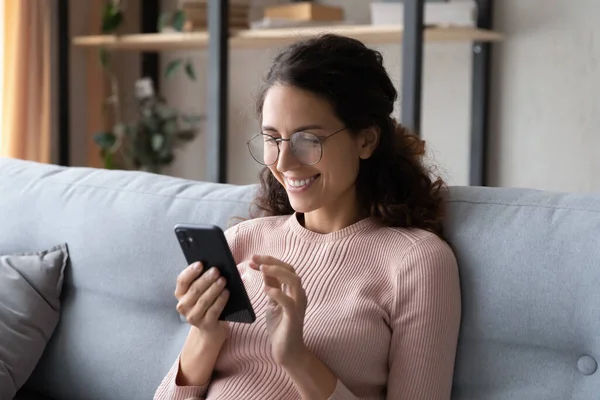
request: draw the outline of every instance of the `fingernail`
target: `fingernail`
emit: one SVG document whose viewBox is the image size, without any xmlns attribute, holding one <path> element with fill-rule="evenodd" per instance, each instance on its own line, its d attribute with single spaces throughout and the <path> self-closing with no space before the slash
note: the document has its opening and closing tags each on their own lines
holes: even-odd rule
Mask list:
<svg viewBox="0 0 600 400">
<path fill-rule="evenodd" d="M 193 270 L 197 271 L 198 270 L 199 270 L 201 266 L 200 262 L 197 262 L 192 265 Z"/>
<path fill-rule="evenodd" d="M 217 268 L 213 267 L 209 270 L 210 276 L 214 277 L 217 276 L 218 272 Z"/>
</svg>

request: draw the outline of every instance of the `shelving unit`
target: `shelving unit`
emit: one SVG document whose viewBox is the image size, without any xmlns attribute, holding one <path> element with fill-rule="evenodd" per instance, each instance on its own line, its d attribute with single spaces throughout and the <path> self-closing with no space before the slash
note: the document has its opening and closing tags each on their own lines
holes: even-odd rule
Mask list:
<svg viewBox="0 0 600 400">
<path fill-rule="evenodd" d="M 471 42 L 473 47 L 470 170 L 469 184 L 474 185 L 485 185 L 487 170 L 488 105 L 491 45 L 503 39 L 503 35 L 492 30 L 493 0 L 475 0 L 478 9 L 477 28 L 447 27 L 427 27 L 423 26 L 424 0 L 404 0 L 405 9 L 403 25 L 389 26 L 359 25 L 341 25 L 322 27 L 302 27 L 283 29 L 242 30 L 232 31 L 228 29 L 228 0 L 209 0 L 209 30 L 205 32 L 175 33 L 151 33 L 147 28 L 157 20 L 159 0 L 143 0 L 142 15 L 143 33 L 139 34 L 116 36 L 85 36 L 72 38 L 70 45 L 91 49 L 105 48 L 112 51 L 138 51 L 143 53 L 145 61 L 142 67 L 142 73 L 158 78 L 158 52 L 185 50 L 208 51 L 208 94 L 209 98 L 207 114 L 207 169 L 210 181 L 226 182 L 227 145 L 226 147 L 228 92 L 228 55 L 230 50 L 275 47 L 283 46 L 297 40 L 328 32 L 356 38 L 368 45 L 397 44 L 402 47 L 403 71 L 401 92 L 402 100 L 402 123 L 419 135 L 421 116 L 422 68 L 422 51 L 424 43 L 435 42 Z M 62 54 L 67 51 L 69 44 L 61 43 Z M 60 20 L 60 24 L 65 26 L 69 22 Z M 61 0 L 63 4 L 69 0 Z"/>
<path fill-rule="evenodd" d="M 276 46 L 283 46 L 299 39 L 310 37 L 324 33 L 333 33 L 355 38 L 371 45 L 396 43 L 400 44 L 403 36 L 403 26 L 343 25 L 341 26 L 299 28 L 248 30 L 235 31 L 231 33 L 229 39 L 229 47 L 233 49 L 249 49 Z M 76 46 L 94 48 L 104 47 L 111 50 L 146 51 L 206 50 L 210 41 L 208 32 L 197 32 L 181 33 L 170 33 L 138 34 L 118 36 L 89 36 L 75 37 L 72 43 Z M 500 33 L 476 28 L 446 27 L 431 27 L 424 30 L 424 42 L 477 41 L 499 41 L 503 38 Z"/>
</svg>

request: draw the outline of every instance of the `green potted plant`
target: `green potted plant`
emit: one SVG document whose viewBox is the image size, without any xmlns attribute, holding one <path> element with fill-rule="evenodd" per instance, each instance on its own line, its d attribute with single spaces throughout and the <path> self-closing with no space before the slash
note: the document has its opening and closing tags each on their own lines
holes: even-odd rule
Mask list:
<svg viewBox="0 0 600 400">
<path fill-rule="evenodd" d="M 176 148 L 194 139 L 199 132 L 198 125 L 203 120 L 203 116 L 180 113 L 168 106 L 164 98 L 157 94 L 151 79 L 147 78 L 139 79 L 135 84 L 135 96 L 136 118 L 131 121 L 124 121 L 119 83 L 111 67 L 110 53 L 105 49 L 101 49 L 99 55 L 101 66 L 110 79 L 110 95 L 106 101 L 108 109 L 112 109 L 114 123 L 111 129 L 95 134 L 94 139 L 99 147 L 104 167 L 108 169 L 139 169 L 160 174 L 163 167 L 169 165 L 174 160 Z M 124 20 L 123 2 L 117 0 L 110 0 L 105 4 L 102 23 L 102 33 L 107 34 L 117 34 Z M 164 75 L 169 79 L 183 64 L 188 79 L 195 80 L 196 74 L 191 60 L 177 58 L 168 62 Z M 168 23 L 181 32 L 186 17 L 178 10 L 177 12 L 161 15 L 159 25 Z"/>
<path fill-rule="evenodd" d="M 126 123 L 122 122 L 116 123 L 111 131 L 97 133 L 94 138 L 100 149 L 105 168 L 112 169 L 139 169 L 160 174 L 163 167 L 172 163 L 174 159 L 174 152 L 176 148 L 194 139 L 198 133 L 198 124 L 203 120 L 202 116 L 183 114 L 168 106 L 164 100 L 155 93 L 152 81 L 148 77 L 136 81 L 136 91 L 137 119 Z"/>
</svg>

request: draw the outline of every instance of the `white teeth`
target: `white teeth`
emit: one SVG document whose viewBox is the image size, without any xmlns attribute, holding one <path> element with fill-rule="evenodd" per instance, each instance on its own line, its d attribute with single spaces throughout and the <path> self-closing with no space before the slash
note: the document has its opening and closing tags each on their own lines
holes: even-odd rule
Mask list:
<svg viewBox="0 0 600 400">
<path fill-rule="evenodd" d="M 293 180 L 286 178 L 286 180 L 291 187 L 302 187 L 307 185 L 312 182 L 315 178 L 316 177 L 312 177 L 312 178 L 301 180 Z"/>
</svg>

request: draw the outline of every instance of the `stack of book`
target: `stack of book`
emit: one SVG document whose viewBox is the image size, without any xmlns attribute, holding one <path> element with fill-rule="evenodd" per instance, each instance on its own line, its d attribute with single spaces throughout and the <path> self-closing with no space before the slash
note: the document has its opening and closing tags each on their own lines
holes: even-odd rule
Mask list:
<svg viewBox="0 0 600 400">
<path fill-rule="evenodd" d="M 277 28 L 308 26 L 337 25 L 347 23 L 344 19 L 344 8 L 337 6 L 331 6 L 319 4 L 309 1 L 300 1 L 289 4 L 281 4 L 265 7 L 264 16 L 262 20 L 252 22 L 252 29 Z"/>
<path fill-rule="evenodd" d="M 449 27 L 475 27 L 477 19 L 477 8 L 474 1 L 456 0 L 450 0 L 441 2 L 426 2 L 424 9 L 424 24 L 428 26 Z M 402 25 L 404 14 L 404 4 L 399 2 L 374 1 L 370 3 L 371 13 L 371 20 L 373 25 Z"/>
<path fill-rule="evenodd" d="M 185 12 L 186 18 L 185 31 L 203 31 L 208 29 L 208 0 L 179 0 L 179 7 Z M 249 22 L 250 0 L 229 0 L 229 25 L 231 29 L 249 29 Z"/>
</svg>

